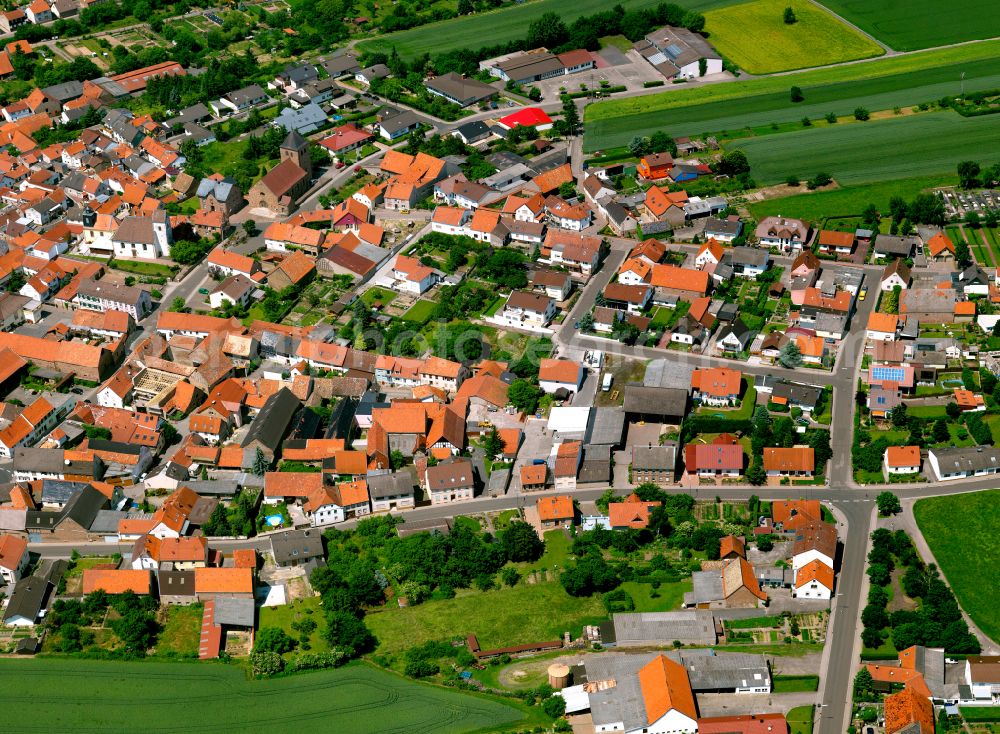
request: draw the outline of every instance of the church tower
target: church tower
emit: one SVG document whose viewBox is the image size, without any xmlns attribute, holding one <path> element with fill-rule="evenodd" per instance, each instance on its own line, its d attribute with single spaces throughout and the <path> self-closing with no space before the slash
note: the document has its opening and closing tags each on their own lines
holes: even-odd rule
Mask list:
<svg viewBox="0 0 1000 734">
<path fill-rule="evenodd" d="M 293 130 L 288 135 L 280 147 L 280 161 L 290 160 L 306 172 L 311 179 L 312 173 L 311 162 L 308 147 L 308 141 L 303 138 L 298 132 Z"/>
</svg>

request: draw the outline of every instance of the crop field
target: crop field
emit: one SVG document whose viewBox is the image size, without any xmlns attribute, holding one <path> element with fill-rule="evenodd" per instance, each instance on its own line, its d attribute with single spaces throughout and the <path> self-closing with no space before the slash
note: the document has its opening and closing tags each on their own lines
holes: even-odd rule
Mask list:
<svg viewBox="0 0 1000 734">
<path fill-rule="evenodd" d="M 732 149 L 742 149 L 747 155 L 755 182 L 764 185 L 780 183 L 793 174 L 806 178 L 822 171 L 830 174 L 839 184 L 854 184 L 952 172 L 960 160 L 977 159 L 988 165 L 1000 160 L 1000 153 L 995 144 L 1000 137 L 1000 116 L 992 115 L 966 119 L 951 111 L 946 111 L 849 125 L 840 125 L 736 141 L 726 146 Z"/>
<path fill-rule="evenodd" d="M 464 16 L 382 36 L 361 42 L 359 46 L 362 51 L 388 50 L 394 47 L 402 58 L 409 59 L 428 52 L 431 56 L 457 49 L 500 44 L 526 37 L 529 24 L 547 12 L 557 12 L 568 26 L 577 17 L 607 10 L 611 7 L 602 0 L 577 0 L 569 5 L 563 0 L 534 0 L 526 3 L 489 12 Z M 683 4 L 687 10 L 702 11 L 732 3 L 735 0 L 689 0 Z M 660 0 L 621 0 L 619 4 L 627 10 L 654 7 Z"/>
<path fill-rule="evenodd" d="M 248 681 L 240 667 L 219 664 L 88 661 L 38 658 L 28 660 L 0 659 L 0 678 L 21 684 L 4 692 L 4 728 L 24 733 L 70 731 L 80 734 L 133 731 L 180 734 L 192 732 L 321 732 L 446 734 L 501 729 L 523 717 L 517 709 L 484 697 L 475 697 L 411 681 L 362 664 L 262 681 Z"/>
<path fill-rule="evenodd" d="M 1000 36 L 1000 18 L 994 0 L 957 0 L 944 7 L 932 0 L 882 0 L 875 2 L 868 0 L 821 0 L 824 5 L 896 50 L 907 51 L 978 39 Z"/>
<path fill-rule="evenodd" d="M 919 499 L 914 506 L 915 519 L 945 579 L 955 594 L 960 605 L 982 631 L 994 641 L 1000 640 L 1000 612 L 995 601 L 995 589 L 991 583 L 983 583 L 983 579 L 995 578 L 1000 571 L 1000 557 L 995 550 L 995 539 L 1000 531 L 1000 517 L 995 510 L 1000 497 L 1000 489 L 966 494 Z M 970 548 L 986 549 L 981 552 L 969 553 Z"/>
<path fill-rule="evenodd" d="M 585 150 L 591 151 L 623 146 L 635 135 L 649 134 L 662 129 L 675 136 L 691 136 L 799 121 L 805 116 L 816 120 L 831 112 L 849 116 L 858 105 L 873 111 L 915 105 L 960 93 L 960 71 L 966 73 L 965 88 L 968 92 L 1000 88 L 1000 43 L 989 43 L 877 60 L 865 63 L 746 81 L 740 81 L 690 89 L 680 89 L 655 95 L 606 101 L 588 105 L 585 111 Z M 788 91 L 793 84 L 803 89 L 804 101 L 793 105 Z"/>
<path fill-rule="evenodd" d="M 880 56 L 885 52 L 879 45 L 807 0 L 757 0 L 706 12 L 706 30 L 711 42 L 722 55 L 753 75 L 826 65 L 851 60 Z M 798 22 L 788 25 L 783 20 L 783 10 L 791 6 Z"/>
</svg>

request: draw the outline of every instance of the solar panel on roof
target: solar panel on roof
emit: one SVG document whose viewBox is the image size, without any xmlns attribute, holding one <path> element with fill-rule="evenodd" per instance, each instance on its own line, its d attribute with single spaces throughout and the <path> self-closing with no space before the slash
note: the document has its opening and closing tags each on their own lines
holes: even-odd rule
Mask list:
<svg viewBox="0 0 1000 734">
<path fill-rule="evenodd" d="M 899 367 L 879 366 L 881 367 L 874 367 L 872 371 L 873 378 L 878 381 L 889 381 L 904 382 L 905 371 Z"/>
<path fill-rule="evenodd" d="M 676 58 L 681 52 L 681 48 L 675 44 L 671 44 L 666 47 L 665 52 L 666 53 L 673 58 Z"/>
</svg>

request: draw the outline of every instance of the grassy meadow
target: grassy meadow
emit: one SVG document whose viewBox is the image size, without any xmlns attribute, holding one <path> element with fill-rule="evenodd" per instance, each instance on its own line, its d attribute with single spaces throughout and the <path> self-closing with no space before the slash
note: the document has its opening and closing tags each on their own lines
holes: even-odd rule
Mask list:
<svg viewBox="0 0 1000 734">
<path fill-rule="evenodd" d="M 907 51 L 973 40 L 1000 36 L 1000 15 L 993 0 L 956 0 L 945 8 L 932 0 L 882 0 L 876 3 L 869 0 L 821 0 L 824 5 L 844 18 L 896 50 Z"/>
<path fill-rule="evenodd" d="M 825 65 L 882 55 L 884 51 L 878 44 L 843 23 L 833 15 L 807 0 L 756 0 L 709 11 L 705 15 L 710 41 L 723 56 L 751 74 L 764 74 Z M 797 19 L 795 24 L 786 24 L 782 18 L 785 7 L 792 7 Z"/>
</svg>

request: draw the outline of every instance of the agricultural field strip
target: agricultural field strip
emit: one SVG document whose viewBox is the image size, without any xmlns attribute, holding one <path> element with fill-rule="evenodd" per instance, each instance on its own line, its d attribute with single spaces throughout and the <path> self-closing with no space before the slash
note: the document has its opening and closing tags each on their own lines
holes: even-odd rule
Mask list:
<svg viewBox="0 0 1000 734">
<path fill-rule="evenodd" d="M 586 121 L 620 117 L 631 113 L 657 111 L 712 102 L 757 96 L 767 93 L 781 91 L 786 95 L 791 84 L 798 85 L 805 91 L 814 87 L 879 78 L 941 67 L 949 68 L 956 79 L 960 70 L 970 70 L 972 62 L 1000 59 L 1000 39 L 985 42 L 876 59 L 868 62 L 821 69 L 817 69 L 707 86 L 693 86 L 650 95 L 610 100 L 588 105 L 586 109 Z"/>
<path fill-rule="evenodd" d="M 184 724 L 155 727 L 156 732 L 217 731 L 219 726 L 238 727 L 239 731 L 273 723 L 273 713 L 265 708 L 280 702 L 296 713 L 284 714 L 282 722 L 296 725 L 296 731 L 328 731 L 340 717 L 346 727 L 353 721 L 353 731 L 361 731 L 353 714 L 361 714 L 375 710 L 389 712 L 394 726 L 382 726 L 371 720 L 379 734 L 468 730 L 478 725 L 515 721 L 517 712 L 493 702 L 426 686 L 359 665 L 337 671 L 326 671 L 266 682 L 247 682 L 238 669 L 217 668 L 217 673 L 203 673 L 204 664 L 170 664 L 153 671 L 154 663 L 104 663 L 64 666 L 61 661 L 45 661 L 43 666 L 16 661 L 18 674 L 33 676 L 37 684 L 33 696 L 5 696 L 7 721 L 19 731 L 50 731 L 58 729 L 53 718 L 65 726 L 72 719 L 74 732 L 109 732 L 107 706 L 127 706 L 135 712 L 135 690 L 126 698 L 118 698 L 129 666 L 142 666 L 137 679 L 156 684 L 196 681 L 205 686 L 216 684 L 224 689 L 200 695 L 141 696 L 146 720 L 150 705 L 176 707 L 180 701 L 205 705 L 198 715 L 187 709 Z M 85 696 L 65 696 L 62 684 L 67 677 L 87 678 L 90 685 Z M 217 707 L 220 695 L 242 697 L 242 706 Z M 80 715 L 77 707 L 90 704 L 95 724 Z M 48 704 L 45 722 L 38 724 L 38 703 Z M 31 708 L 24 719 L 18 717 L 18 703 Z M 59 688 L 59 695 L 45 695 L 46 679 L 50 679 L 49 690 Z M 253 712 L 248 719 L 233 719 L 233 714 L 246 714 L 248 710 Z M 320 728 L 297 728 L 309 722 L 321 723 Z M 343 705 L 342 700 L 363 700 L 355 705 Z M 112 711 L 112 716 L 128 716 L 127 711 Z M 112 728 L 128 725 L 124 718 L 118 725 L 111 724 Z M 179 677 L 179 665 L 187 667 Z M 305 695 L 320 708 L 308 704 Z M 60 706 L 73 706 L 61 712 Z"/>
<path fill-rule="evenodd" d="M 980 159 L 985 165 L 1000 161 L 1000 150 L 995 145 L 1000 136 L 1000 114 L 965 119 L 952 110 L 916 116 L 889 119 L 861 124 L 826 127 L 735 141 L 728 147 L 742 149 L 748 157 L 754 178 L 758 184 L 768 185 L 782 182 L 790 175 L 808 176 L 820 171 L 828 172 L 841 184 L 873 182 L 953 171 L 959 160 Z"/>
<path fill-rule="evenodd" d="M 1000 36 L 1000 16 L 996 12 L 995 0 L 965 0 L 947 5 L 947 12 L 942 12 L 942 5 L 934 0 L 909 0 L 904 3 L 873 2 L 869 0 L 820 0 L 821 4 L 899 52 L 985 38 Z"/>
<path fill-rule="evenodd" d="M 557 12 L 568 25 L 578 17 L 608 10 L 610 5 L 602 0 L 577 0 L 569 6 L 562 0 L 536 0 L 523 4 L 490 12 L 459 17 L 362 41 L 357 45 L 361 51 L 388 50 L 394 47 L 402 58 L 410 59 L 425 53 L 434 55 L 458 49 L 499 44 L 523 38 L 526 34 L 529 24 L 547 12 Z M 682 4 L 687 10 L 702 11 L 731 4 L 737 0 L 687 0 Z M 654 7 L 660 0 L 620 0 L 619 4 L 626 10 Z"/>
<path fill-rule="evenodd" d="M 667 115 L 662 111 L 648 112 L 612 119 L 596 119 L 586 124 L 585 147 L 587 151 L 624 145 L 636 135 L 662 129 L 674 136 L 693 136 L 801 120 L 803 116 L 818 119 L 831 112 L 840 115 L 850 115 L 857 106 L 873 111 L 885 110 L 933 101 L 959 92 L 958 72 L 954 66 L 939 66 L 920 71 L 914 71 L 888 76 L 802 87 L 805 102 L 793 104 L 789 101 L 789 87 L 798 80 L 786 79 L 782 90 L 753 96 L 672 108 Z M 966 72 L 965 88 L 967 93 L 1000 88 L 1000 48 L 997 57 L 968 63 L 961 68 Z"/>
</svg>

